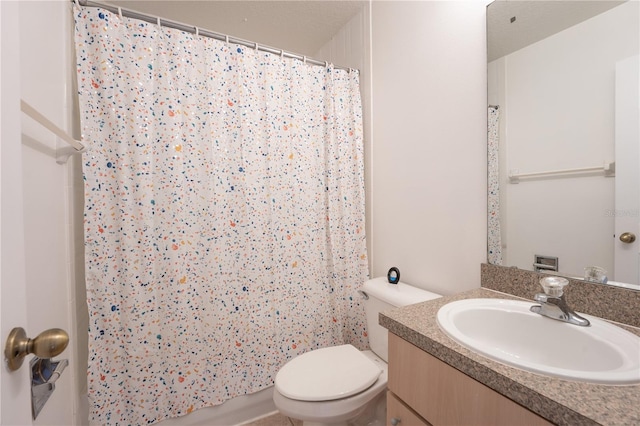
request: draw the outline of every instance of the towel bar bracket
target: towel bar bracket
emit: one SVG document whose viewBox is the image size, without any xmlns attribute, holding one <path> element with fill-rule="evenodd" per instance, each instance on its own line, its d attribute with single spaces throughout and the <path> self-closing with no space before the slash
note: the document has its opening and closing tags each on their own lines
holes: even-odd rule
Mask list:
<svg viewBox="0 0 640 426">
<path fill-rule="evenodd" d="M 21 111 L 33 119 L 45 128 L 49 130 L 61 140 L 67 143 L 70 146 L 56 149 L 56 162 L 59 164 L 66 164 L 70 156 L 75 154 L 87 152 L 87 146 L 81 142 L 73 138 L 57 126 L 42 114 L 25 101 L 21 99 Z"/>
<path fill-rule="evenodd" d="M 86 152 L 87 150 L 86 146 L 79 150 L 71 146 L 65 146 L 67 147 L 57 148 L 56 151 L 56 164 L 66 164 L 71 156 L 76 154 L 80 154 Z"/>
</svg>

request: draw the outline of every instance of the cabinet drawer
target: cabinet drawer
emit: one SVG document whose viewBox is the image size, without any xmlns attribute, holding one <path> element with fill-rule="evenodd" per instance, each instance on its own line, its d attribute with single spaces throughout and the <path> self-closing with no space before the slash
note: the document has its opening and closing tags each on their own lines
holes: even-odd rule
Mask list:
<svg viewBox="0 0 640 426">
<path fill-rule="evenodd" d="M 407 407 L 391 392 L 387 390 L 387 415 L 386 426 L 394 426 L 392 419 L 400 420 L 398 421 L 395 426 L 432 426 Z"/>
<path fill-rule="evenodd" d="M 402 401 L 431 424 L 500 425 L 510 426 L 521 425 L 552 425 L 543 418 L 514 402 L 395 335 L 389 332 L 389 371 L 388 388 Z"/>
</svg>

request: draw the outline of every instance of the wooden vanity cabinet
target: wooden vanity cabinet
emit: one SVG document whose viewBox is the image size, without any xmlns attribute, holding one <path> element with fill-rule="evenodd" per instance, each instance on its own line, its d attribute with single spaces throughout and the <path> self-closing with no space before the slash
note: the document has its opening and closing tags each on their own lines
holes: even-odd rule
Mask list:
<svg viewBox="0 0 640 426">
<path fill-rule="evenodd" d="M 548 421 L 436 358 L 392 333 L 389 333 L 388 391 L 387 406 L 387 424 L 402 426 L 427 425 L 503 425 L 507 426 L 524 425 L 530 426 L 539 425 L 552 425 Z"/>
<path fill-rule="evenodd" d="M 416 413 L 408 407 L 391 391 L 387 391 L 387 417 L 386 424 L 393 426 L 432 426 Z"/>
</svg>

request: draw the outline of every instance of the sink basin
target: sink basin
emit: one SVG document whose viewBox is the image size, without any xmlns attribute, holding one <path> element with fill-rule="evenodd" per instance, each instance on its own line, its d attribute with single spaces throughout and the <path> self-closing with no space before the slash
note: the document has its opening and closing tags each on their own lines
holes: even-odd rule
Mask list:
<svg viewBox="0 0 640 426">
<path fill-rule="evenodd" d="M 443 306 L 437 313 L 438 326 L 452 339 L 471 350 L 492 359 L 527 371 L 571 380 L 610 385 L 627 385 L 640 383 L 640 337 L 598 318 L 581 314 L 591 322 L 591 326 L 583 327 L 544 317 L 529 310 L 536 302 L 499 299 L 468 299 L 452 302 Z"/>
</svg>

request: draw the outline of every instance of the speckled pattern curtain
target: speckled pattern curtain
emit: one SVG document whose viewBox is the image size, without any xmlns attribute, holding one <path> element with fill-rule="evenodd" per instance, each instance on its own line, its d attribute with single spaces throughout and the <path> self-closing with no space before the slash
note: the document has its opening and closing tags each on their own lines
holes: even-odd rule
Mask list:
<svg viewBox="0 0 640 426">
<path fill-rule="evenodd" d="M 356 291 L 368 276 L 365 239 L 362 123 L 358 73 L 317 66 L 127 18 L 100 9 L 75 6 L 78 85 L 83 139 L 91 149 L 84 155 L 86 284 L 90 319 L 88 388 L 91 424 L 149 424 L 270 387 L 279 368 L 292 357 L 316 348 L 348 342 L 363 350 L 367 345 L 364 314 Z"/>
<path fill-rule="evenodd" d="M 499 107 L 489 107 L 488 110 L 488 263 L 496 265 L 502 265 L 502 245 L 500 219 L 499 160 Z"/>
</svg>

